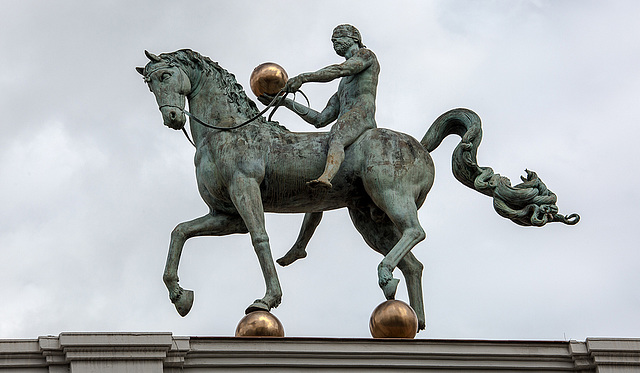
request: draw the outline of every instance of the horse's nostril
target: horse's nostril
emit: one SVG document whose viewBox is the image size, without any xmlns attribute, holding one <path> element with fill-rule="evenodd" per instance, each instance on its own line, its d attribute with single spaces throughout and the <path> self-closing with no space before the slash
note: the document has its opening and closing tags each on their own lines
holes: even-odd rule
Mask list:
<svg viewBox="0 0 640 373">
<path fill-rule="evenodd" d="M 170 114 L 170 116 L 172 120 L 176 119 L 176 113 L 175 111 L 171 111 Z"/>
</svg>

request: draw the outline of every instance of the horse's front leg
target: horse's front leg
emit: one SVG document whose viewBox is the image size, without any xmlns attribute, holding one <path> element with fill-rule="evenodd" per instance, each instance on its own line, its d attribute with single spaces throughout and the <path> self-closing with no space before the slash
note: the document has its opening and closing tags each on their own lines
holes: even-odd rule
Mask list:
<svg viewBox="0 0 640 373">
<path fill-rule="evenodd" d="M 244 221 L 247 228 L 251 236 L 252 243 L 260 264 L 266 287 L 265 295 L 262 299 L 258 299 L 245 310 L 247 314 L 256 310 L 264 310 L 268 311 L 272 308 L 277 306 L 281 303 L 282 292 L 270 248 L 268 235 L 265 228 L 264 209 L 262 203 L 259 184 L 255 179 L 246 177 L 243 175 L 239 174 L 234 176 L 229 186 L 229 190 L 231 198 L 238 212 Z"/>
<path fill-rule="evenodd" d="M 179 286 L 178 268 L 182 250 L 187 239 L 198 236 L 219 236 L 237 233 L 246 233 L 247 230 L 242 219 L 238 216 L 228 215 L 212 212 L 202 217 L 186 222 L 178 224 L 171 234 L 171 240 L 167 259 L 163 276 L 163 280 L 169 292 L 170 299 L 181 316 L 186 316 L 192 307 L 194 294 L 192 290 L 186 290 Z"/>
</svg>

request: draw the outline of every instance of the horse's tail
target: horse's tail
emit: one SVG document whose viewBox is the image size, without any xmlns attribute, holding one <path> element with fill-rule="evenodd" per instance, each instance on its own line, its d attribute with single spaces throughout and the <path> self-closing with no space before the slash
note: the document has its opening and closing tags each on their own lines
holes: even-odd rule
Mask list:
<svg viewBox="0 0 640 373">
<path fill-rule="evenodd" d="M 490 167 L 480 167 L 477 163 L 477 151 L 482 138 L 481 120 L 475 112 L 462 108 L 451 110 L 443 114 L 435 120 L 421 141 L 422 145 L 430 152 L 437 148 L 445 137 L 452 134 L 458 134 L 462 139 L 452 153 L 452 170 L 455 178 L 468 187 L 493 198 L 494 208 L 498 214 L 513 221 L 517 224 L 527 226 L 542 226 L 549 222 L 561 222 L 571 225 L 575 224 L 581 219 L 577 213 L 566 216 L 559 214 L 556 204 L 557 198 L 555 194 L 549 190 L 533 171 L 525 170 L 527 177 L 521 177 L 523 183 L 513 186 L 508 178 L 495 174 Z"/>
</svg>

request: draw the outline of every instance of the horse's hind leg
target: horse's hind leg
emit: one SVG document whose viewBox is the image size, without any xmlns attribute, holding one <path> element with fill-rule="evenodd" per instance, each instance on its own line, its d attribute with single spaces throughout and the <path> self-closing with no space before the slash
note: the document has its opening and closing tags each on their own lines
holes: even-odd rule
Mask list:
<svg viewBox="0 0 640 373">
<path fill-rule="evenodd" d="M 411 307 L 414 309 L 418 318 L 418 331 L 426 329 L 426 321 L 424 308 L 422 282 L 422 274 L 424 266 L 411 252 L 408 252 L 398 265 L 398 267 L 402 272 L 407 283 L 407 288 Z"/>
<path fill-rule="evenodd" d="M 277 260 L 277 263 L 282 266 L 286 266 L 294 262 L 299 259 L 305 258 L 307 255 L 306 248 L 322 218 L 323 212 L 312 212 L 305 214 L 298 238 L 292 247 L 284 256 Z"/>
<path fill-rule="evenodd" d="M 393 278 L 392 274 L 393 270 L 399 263 L 410 251 L 416 244 L 425 239 L 426 235 L 419 223 L 415 201 L 406 194 L 402 194 L 395 191 L 389 190 L 377 196 L 372 195 L 372 198 L 379 207 L 386 213 L 400 233 L 400 239 L 389 252 L 382 261 L 378 267 L 379 284 L 388 300 L 393 299 L 398 285 L 398 280 Z"/>
<path fill-rule="evenodd" d="M 382 255 L 386 256 L 389 252 L 397 243 L 401 237 L 400 233 L 396 230 L 390 219 L 380 210 L 376 206 L 369 209 L 349 209 L 350 215 L 355 227 L 363 237 L 367 244 Z M 426 325 L 425 318 L 422 285 L 422 278 L 423 264 L 410 252 L 398 263 L 398 267 L 402 272 L 406 280 L 410 304 L 416 313 L 418 320 L 418 330 L 424 330 Z"/>
<path fill-rule="evenodd" d="M 202 217 L 186 222 L 178 224 L 171 234 L 171 240 L 163 277 L 163 280 L 169 292 L 170 299 L 181 316 L 186 316 L 192 307 L 193 301 L 193 291 L 184 289 L 178 285 L 179 278 L 177 273 L 182 250 L 187 239 L 198 236 L 219 236 L 237 233 L 246 233 L 247 229 L 242 219 L 238 216 L 226 215 L 214 213 L 210 213 Z"/>
</svg>

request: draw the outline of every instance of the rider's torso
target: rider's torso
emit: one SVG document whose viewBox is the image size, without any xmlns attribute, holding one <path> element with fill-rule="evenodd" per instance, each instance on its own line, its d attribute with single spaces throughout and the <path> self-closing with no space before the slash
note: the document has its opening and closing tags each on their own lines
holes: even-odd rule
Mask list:
<svg viewBox="0 0 640 373">
<path fill-rule="evenodd" d="M 374 53 L 369 51 L 373 60 L 369 67 L 357 74 L 342 78 L 339 84 L 338 91 L 338 95 L 340 103 L 340 116 L 356 108 L 370 114 L 375 114 L 375 104 L 379 72 L 380 67 Z"/>
</svg>

